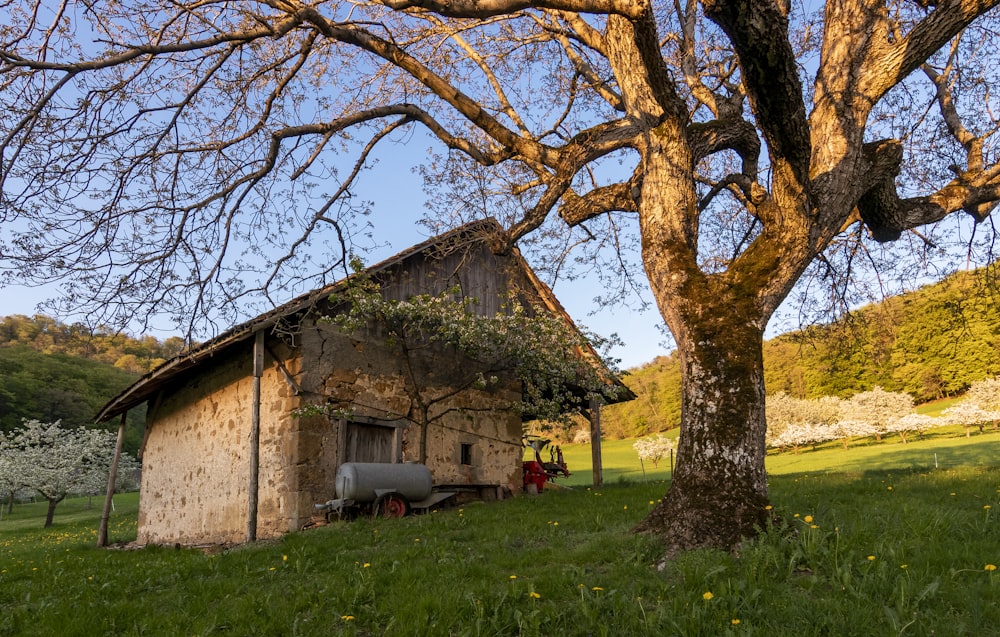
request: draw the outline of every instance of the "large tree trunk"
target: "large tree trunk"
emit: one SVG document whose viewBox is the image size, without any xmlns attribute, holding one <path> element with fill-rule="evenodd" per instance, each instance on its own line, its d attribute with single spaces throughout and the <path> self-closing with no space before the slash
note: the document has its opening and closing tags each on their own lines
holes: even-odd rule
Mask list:
<svg viewBox="0 0 1000 637">
<path fill-rule="evenodd" d="M 789 292 L 813 254 L 807 231 L 796 225 L 790 212 L 781 231 L 765 233 L 733 260 L 725 271 L 706 273 L 697 261 L 698 226 L 693 222 L 696 197 L 690 184 L 670 174 L 675 165 L 648 154 L 640 221 L 643 238 L 643 258 L 655 300 L 674 337 L 682 363 L 682 416 L 677 462 L 670 487 L 664 499 L 637 528 L 663 536 L 669 552 L 706 547 L 733 549 L 743 537 L 756 535 L 767 520 L 768 491 L 765 464 L 765 394 L 763 368 L 763 332 L 769 317 Z M 678 154 L 668 149 L 661 157 L 673 158 Z M 766 213 L 779 217 L 773 209 Z"/>
<path fill-rule="evenodd" d="M 683 378 L 681 431 L 676 467 L 670 487 L 664 499 L 636 529 L 662 535 L 671 552 L 701 547 L 732 548 L 744 537 L 755 535 L 765 522 L 768 493 L 764 461 L 766 449 L 762 349 L 762 332 L 755 326 L 749 325 L 737 314 L 728 314 L 723 321 L 717 315 L 711 323 L 724 332 L 715 331 L 711 338 L 678 339 L 678 349 L 681 357 Z"/>
</svg>

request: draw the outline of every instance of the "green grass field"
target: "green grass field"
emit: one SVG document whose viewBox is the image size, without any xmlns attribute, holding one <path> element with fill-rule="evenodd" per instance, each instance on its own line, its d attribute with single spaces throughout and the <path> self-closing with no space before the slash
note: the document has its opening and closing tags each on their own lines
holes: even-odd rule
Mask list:
<svg viewBox="0 0 1000 637">
<path fill-rule="evenodd" d="M 861 472 L 874 468 L 889 470 L 991 465 L 1000 457 L 1000 432 L 988 429 L 982 434 L 974 433 L 968 438 L 964 427 L 950 426 L 930 430 L 921 437 L 911 435 L 905 445 L 897 436 L 885 438 L 881 443 L 871 439 L 855 439 L 849 442 L 847 449 L 838 441 L 801 449 L 799 453 L 771 451 L 767 459 L 768 473 L 773 476 L 798 473 Z M 631 440 L 601 441 L 604 484 L 626 481 L 667 480 L 670 474 L 670 458 L 665 458 L 656 468 L 647 464 L 644 472 Z M 591 445 L 567 445 L 561 446 L 572 476 L 557 480 L 559 484 L 572 486 L 593 485 Z M 664 435 L 676 438 L 678 431 L 674 430 Z M 547 450 L 541 455 L 548 460 Z"/>
<path fill-rule="evenodd" d="M 398 520 L 356 520 L 291 534 L 279 540 L 215 552 L 159 547 L 131 550 L 94 548 L 101 503 L 77 499 L 60 504 L 54 529 L 42 530 L 43 505 L 20 505 L 0 522 L 0 635 L 559 635 L 704 635 L 828 636 L 853 635 L 987 635 L 1000 633 L 1000 531 L 995 518 L 1000 507 L 1000 468 L 994 466 L 1000 434 L 991 433 L 966 439 L 956 431 L 906 445 L 890 442 L 772 456 L 771 491 L 778 522 L 734 555 L 700 550 L 663 564 L 657 539 L 629 532 L 667 489 L 666 482 L 652 476 L 632 482 L 610 481 L 602 488 L 575 486 L 497 503 L 478 503 Z M 118 496 L 110 534 L 113 542 L 134 539 L 137 497 Z M 617 466 L 635 454 L 628 442 L 605 444 L 605 467 L 611 476 L 634 476 L 629 465 Z M 939 454 L 938 468 L 926 459 Z"/>
</svg>

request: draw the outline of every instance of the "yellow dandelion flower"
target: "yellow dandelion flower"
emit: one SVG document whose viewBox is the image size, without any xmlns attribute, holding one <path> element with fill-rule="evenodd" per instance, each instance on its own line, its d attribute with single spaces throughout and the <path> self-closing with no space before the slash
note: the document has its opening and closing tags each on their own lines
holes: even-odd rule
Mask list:
<svg viewBox="0 0 1000 637">
<path fill-rule="evenodd" d="M 601 591 L 605 590 L 601 587 L 599 586 L 594 586 L 593 588 L 592 586 L 592 591 Z"/>
<path fill-rule="evenodd" d="M 997 566 L 993 564 L 986 564 L 984 568 L 984 570 L 991 572 L 996 570 Z"/>
<path fill-rule="evenodd" d="M 986 510 L 990 510 L 992 508 L 991 505 L 987 505 L 989 504 L 985 505 L 982 507 Z"/>
<path fill-rule="evenodd" d="M 874 555 L 870 555 L 866 557 L 868 561 L 874 561 L 876 558 L 876 556 Z"/>
<path fill-rule="evenodd" d="M 819 526 L 815 524 L 811 524 L 810 527 L 812 529 L 818 529 L 819 527 Z"/>
<path fill-rule="evenodd" d="M 511 580 L 515 580 L 517 579 L 517 575 L 512 574 L 512 575 L 509 576 L 510 581 Z"/>
<path fill-rule="evenodd" d="M 702 596 L 704 600 L 711 600 L 714 596 L 710 591 L 706 591 Z"/>
<path fill-rule="evenodd" d="M 764 509 L 768 511 L 773 510 L 773 506 L 769 504 L 765 506 Z"/>
<path fill-rule="evenodd" d="M 352 621 L 356 618 L 352 615 L 342 615 L 341 618 L 344 621 Z"/>
<path fill-rule="evenodd" d="M 369 568 L 371 566 L 370 563 L 366 562 L 367 563 L 364 563 L 362 567 L 365 568 Z"/>
<path fill-rule="evenodd" d="M 538 599 L 542 596 L 536 592 L 532 591 L 528 595 L 533 599 Z"/>
<path fill-rule="evenodd" d="M 812 523 L 814 518 L 810 515 L 806 515 L 803 519 L 805 523 L 810 524 Z"/>
<path fill-rule="evenodd" d="M 908 566 L 907 564 L 902 564 L 901 563 L 900 568 L 905 570 L 906 568 L 907 570 Z"/>
<path fill-rule="evenodd" d="M 283 562 L 287 562 L 288 558 L 287 554 L 283 554 L 282 556 L 282 560 Z"/>
<path fill-rule="evenodd" d="M 734 619 L 731 619 L 731 624 L 735 626 L 740 624 L 740 619 L 736 618 L 732 618 Z"/>
</svg>

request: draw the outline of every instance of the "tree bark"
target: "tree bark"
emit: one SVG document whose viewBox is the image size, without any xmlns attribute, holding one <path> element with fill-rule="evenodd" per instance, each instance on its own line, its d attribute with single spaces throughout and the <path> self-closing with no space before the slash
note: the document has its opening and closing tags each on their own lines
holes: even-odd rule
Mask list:
<svg viewBox="0 0 1000 637">
<path fill-rule="evenodd" d="M 711 322 L 729 331 L 725 338 L 678 340 L 678 347 L 683 369 L 681 430 L 676 468 L 666 497 L 635 530 L 655 533 L 665 539 L 669 554 L 682 550 L 707 547 L 734 548 L 742 538 L 755 535 L 764 524 L 767 516 L 768 493 L 764 458 L 766 453 L 762 345 L 762 330 L 743 321 L 735 314 L 727 314 L 728 320 Z M 724 312 L 725 308 L 716 307 L 713 311 Z"/>
<path fill-rule="evenodd" d="M 52 526 L 54 518 L 54 514 L 57 504 L 66 496 L 62 496 L 55 498 L 47 497 L 48 504 L 46 518 L 44 525 L 44 528 L 49 528 Z"/>
</svg>

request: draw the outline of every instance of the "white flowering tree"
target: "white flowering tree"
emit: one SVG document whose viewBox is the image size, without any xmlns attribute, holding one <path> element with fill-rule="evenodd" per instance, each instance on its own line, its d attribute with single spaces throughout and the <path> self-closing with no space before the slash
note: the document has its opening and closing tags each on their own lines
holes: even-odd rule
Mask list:
<svg viewBox="0 0 1000 637">
<path fill-rule="evenodd" d="M 836 439 L 838 435 L 838 430 L 828 425 L 817 423 L 800 422 L 788 426 L 771 440 L 770 446 L 780 448 L 792 448 L 796 454 L 802 446 L 814 445 Z"/>
<path fill-rule="evenodd" d="M 23 487 L 30 488 L 47 500 L 48 506 L 45 523 L 46 528 L 52 525 L 56 506 L 70 494 L 98 494 L 107 484 L 108 474 L 115 448 L 116 436 L 111 432 L 83 427 L 68 429 L 60 427 L 59 422 L 47 423 L 36 420 L 25 420 L 22 427 L 9 434 L 6 447 L 12 453 L 8 456 L 10 469 L 16 472 L 17 480 Z M 128 475 L 137 464 L 126 453 L 122 458 L 121 475 Z"/>
<path fill-rule="evenodd" d="M 890 432 L 890 424 L 913 410 L 913 398 L 907 394 L 899 392 L 888 392 L 877 386 L 871 390 L 859 393 L 851 397 L 844 405 L 842 412 L 842 419 L 846 420 L 867 423 L 872 427 L 869 435 L 874 434 L 879 442 L 883 435 Z"/>
<path fill-rule="evenodd" d="M 797 452 L 801 446 L 840 439 L 846 450 L 851 439 L 874 436 L 880 441 L 883 434 L 897 433 L 905 445 L 907 433 L 922 431 L 934 425 L 934 419 L 912 412 L 913 401 L 911 397 L 905 394 L 887 392 L 877 387 L 871 391 L 860 393 L 846 401 L 833 397 L 825 397 L 818 399 L 797 399 L 782 393 L 769 397 L 767 407 L 768 429 L 768 444 L 772 447 L 791 447 Z"/>
<path fill-rule="evenodd" d="M 994 377 L 978 381 L 973 383 L 965 395 L 965 400 L 973 402 L 985 410 L 1000 411 L 1000 377 Z"/>
<path fill-rule="evenodd" d="M 816 444 L 837 438 L 837 430 L 833 427 L 840 417 L 841 401 L 834 397 L 826 397 L 819 399 L 798 399 L 781 392 L 768 398 L 766 408 L 768 428 L 768 445 L 774 447 L 792 447 L 796 454 L 802 445 Z"/>
<path fill-rule="evenodd" d="M 966 399 L 944 410 L 941 415 L 950 424 L 962 425 L 966 428 L 966 437 L 971 437 L 971 429 L 976 426 L 982 431 L 984 425 L 988 423 L 994 423 L 1000 419 L 1000 410 L 984 409 L 979 403 L 973 400 Z"/>
<path fill-rule="evenodd" d="M 1000 378 L 992 377 L 973 383 L 965 395 L 964 402 L 970 403 L 980 410 L 976 415 L 974 423 L 982 433 L 984 425 L 992 422 L 992 427 L 996 429 L 1000 420 Z"/>
<path fill-rule="evenodd" d="M 11 436 L 0 430 L 0 498 L 2 498 L 2 503 L 7 506 L 9 512 L 12 509 L 16 492 L 22 488 L 21 480 L 18 477 L 18 473 L 14 463 L 15 454 L 11 444 Z"/>
<path fill-rule="evenodd" d="M 476 299 L 459 297 L 457 290 L 447 290 L 437 295 L 416 295 L 405 300 L 385 298 L 377 282 L 360 274 L 361 264 L 353 263 L 354 268 L 359 271 L 355 283 L 330 299 L 344 310 L 327 319 L 347 334 L 371 326 L 383 332 L 387 344 L 401 360 L 405 391 L 409 399 L 408 412 L 390 415 L 408 420 L 420 428 L 419 461 L 425 463 L 428 429 L 455 408 L 445 408 L 454 396 L 469 389 L 489 390 L 511 380 L 520 384 L 522 399 L 512 406 L 524 416 L 546 421 L 560 422 L 566 413 L 579 409 L 582 396 L 596 395 L 612 398 L 621 388 L 606 372 L 614 365 L 599 357 L 594 348 L 605 349 L 611 342 L 592 334 L 585 335 L 566 319 L 542 309 L 527 307 L 512 295 L 501 312 L 491 316 L 476 313 Z M 419 361 L 429 346 L 458 353 L 464 360 L 463 366 L 450 370 L 448 388 L 430 387 L 419 370 Z M 475 408 L 465 405 L 460 410 L 467 411 Z"/>
<path fill-rule="evenodd" d="M 887 433 L 897 433 L 900 437 L 903 443 L 907 444 L 907 435 L 910 433 L 921 433 L 937 424 L 936 419 L 928 415 L 912 412 L 901 416 L 889 422 L 887 428 Z"/>
<path fill-rule="evenodd" d="M 675 449 L 676 445 L 674 440 L 667 438 L 658 433 L 655 437 L 640 439 L 633 443 L 633 447 L 637 453 L 644 473 L 645 475 L 645 461 L 652 462 L 654 468 L 658 468 L 658 463 Z"/>
</svg>

